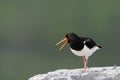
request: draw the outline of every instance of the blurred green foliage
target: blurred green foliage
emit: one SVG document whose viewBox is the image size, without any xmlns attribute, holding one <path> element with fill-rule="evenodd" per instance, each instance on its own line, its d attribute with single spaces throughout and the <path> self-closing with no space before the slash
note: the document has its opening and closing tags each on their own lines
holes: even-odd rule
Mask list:
<svg viewBox="0 0 120 80">
<path fill-rule="evenodd" d="M 89 66 L 99 67 L 100 66 L 106 66 L 119 65 L 120 57 L 119 59 L 120 53 L 119 49 L 120 39 L 120 35 L 119 37 L 120 31 L 120 8 L 119 10 L 120 4 L 119 6 L 120 1 L 118 0 L 83 0 L 28 0 L 1 0 L 0 3 L 0 79 L 3 80 L 25 80 L 32 76 L 36 74 L 42 73 L 46 73 L 46 72 L 58 69 L 67 68 L 81 68 L 83 65 L 82 59 L 73 55 L 69 49 L 69 46 L 66 46 L 62 51 L 58 51 L 58 47 L 55 46 L 56 42 L 63 38 L 67 32 L 74 32 L 81 36 L 87 36 L 93 38 L 97 43 L 103 47 L 102 51 L 98 51 L 94 54 L 90 58 Z"/>
</svg>

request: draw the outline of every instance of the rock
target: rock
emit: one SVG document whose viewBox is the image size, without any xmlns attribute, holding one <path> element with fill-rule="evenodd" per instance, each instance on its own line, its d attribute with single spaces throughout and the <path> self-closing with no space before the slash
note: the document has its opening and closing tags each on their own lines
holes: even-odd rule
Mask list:
<svg viewBox="0 0 120 80">
<path fill-rule="evenodd" d="M 36 75 L 33 77 L 29 78 L 29 80 L 120 80 L 120 67 L 114 66 L 112 67 L 97 67 L 91 68 L 87 71 L 85 72 L 81 69 L 61 69 L 51 72 L 49 72 L 45 74 L 40 74 Z"/>
</svg>

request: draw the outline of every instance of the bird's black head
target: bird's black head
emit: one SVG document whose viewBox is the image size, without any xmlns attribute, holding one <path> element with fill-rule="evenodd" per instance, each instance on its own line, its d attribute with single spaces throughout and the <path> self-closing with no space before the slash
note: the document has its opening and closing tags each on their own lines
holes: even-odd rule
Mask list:
<svg viewBox="0 0 120 80">
<path fill-rule="evenodd" d="M 68 43 L 70 43 L 70 44 L 75 42 L 80 38 L 74 33 L 68 33 L 68 35 L 67 33 L 65 37 L 68 39 Z"/>
<path fill-rule="evenodd" d="M 63 42 L 65 43 L 60 47 L 60 51 L 67 43 L 73 44 L 71 43 L 75 43 L 78 39 L 79 41 L 79 37 L 74 33 L 70 33 L 66 34 L 65 38 L 64 38 L 55 45 L 58 45 Z"/>
</svg>

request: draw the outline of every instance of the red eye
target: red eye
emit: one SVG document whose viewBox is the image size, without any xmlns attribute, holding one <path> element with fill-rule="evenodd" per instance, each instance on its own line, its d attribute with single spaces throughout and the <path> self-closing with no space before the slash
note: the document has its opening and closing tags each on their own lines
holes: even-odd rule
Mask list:
<svg viewBox="0 0 120 80">
<path fill-rule="evenodd" d="M 68 37 L 72 36 L 70 35 L 72 34 L 68 34 Z"/>
</svg>

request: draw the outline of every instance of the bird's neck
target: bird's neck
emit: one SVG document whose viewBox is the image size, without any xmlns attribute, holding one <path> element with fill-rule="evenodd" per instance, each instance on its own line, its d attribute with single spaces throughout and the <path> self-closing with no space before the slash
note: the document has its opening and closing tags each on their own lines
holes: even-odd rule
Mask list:
<svg viewBox="0 0 120 80">
<path fill-rule="evenodd" d="M 83 49 L 84 45 L 83 42 L 78 40 L 79 41 L 75 41 L 71 43 L 70 42 L 70 47 L 75 50 L 79 50 Z"/>
</svg>

